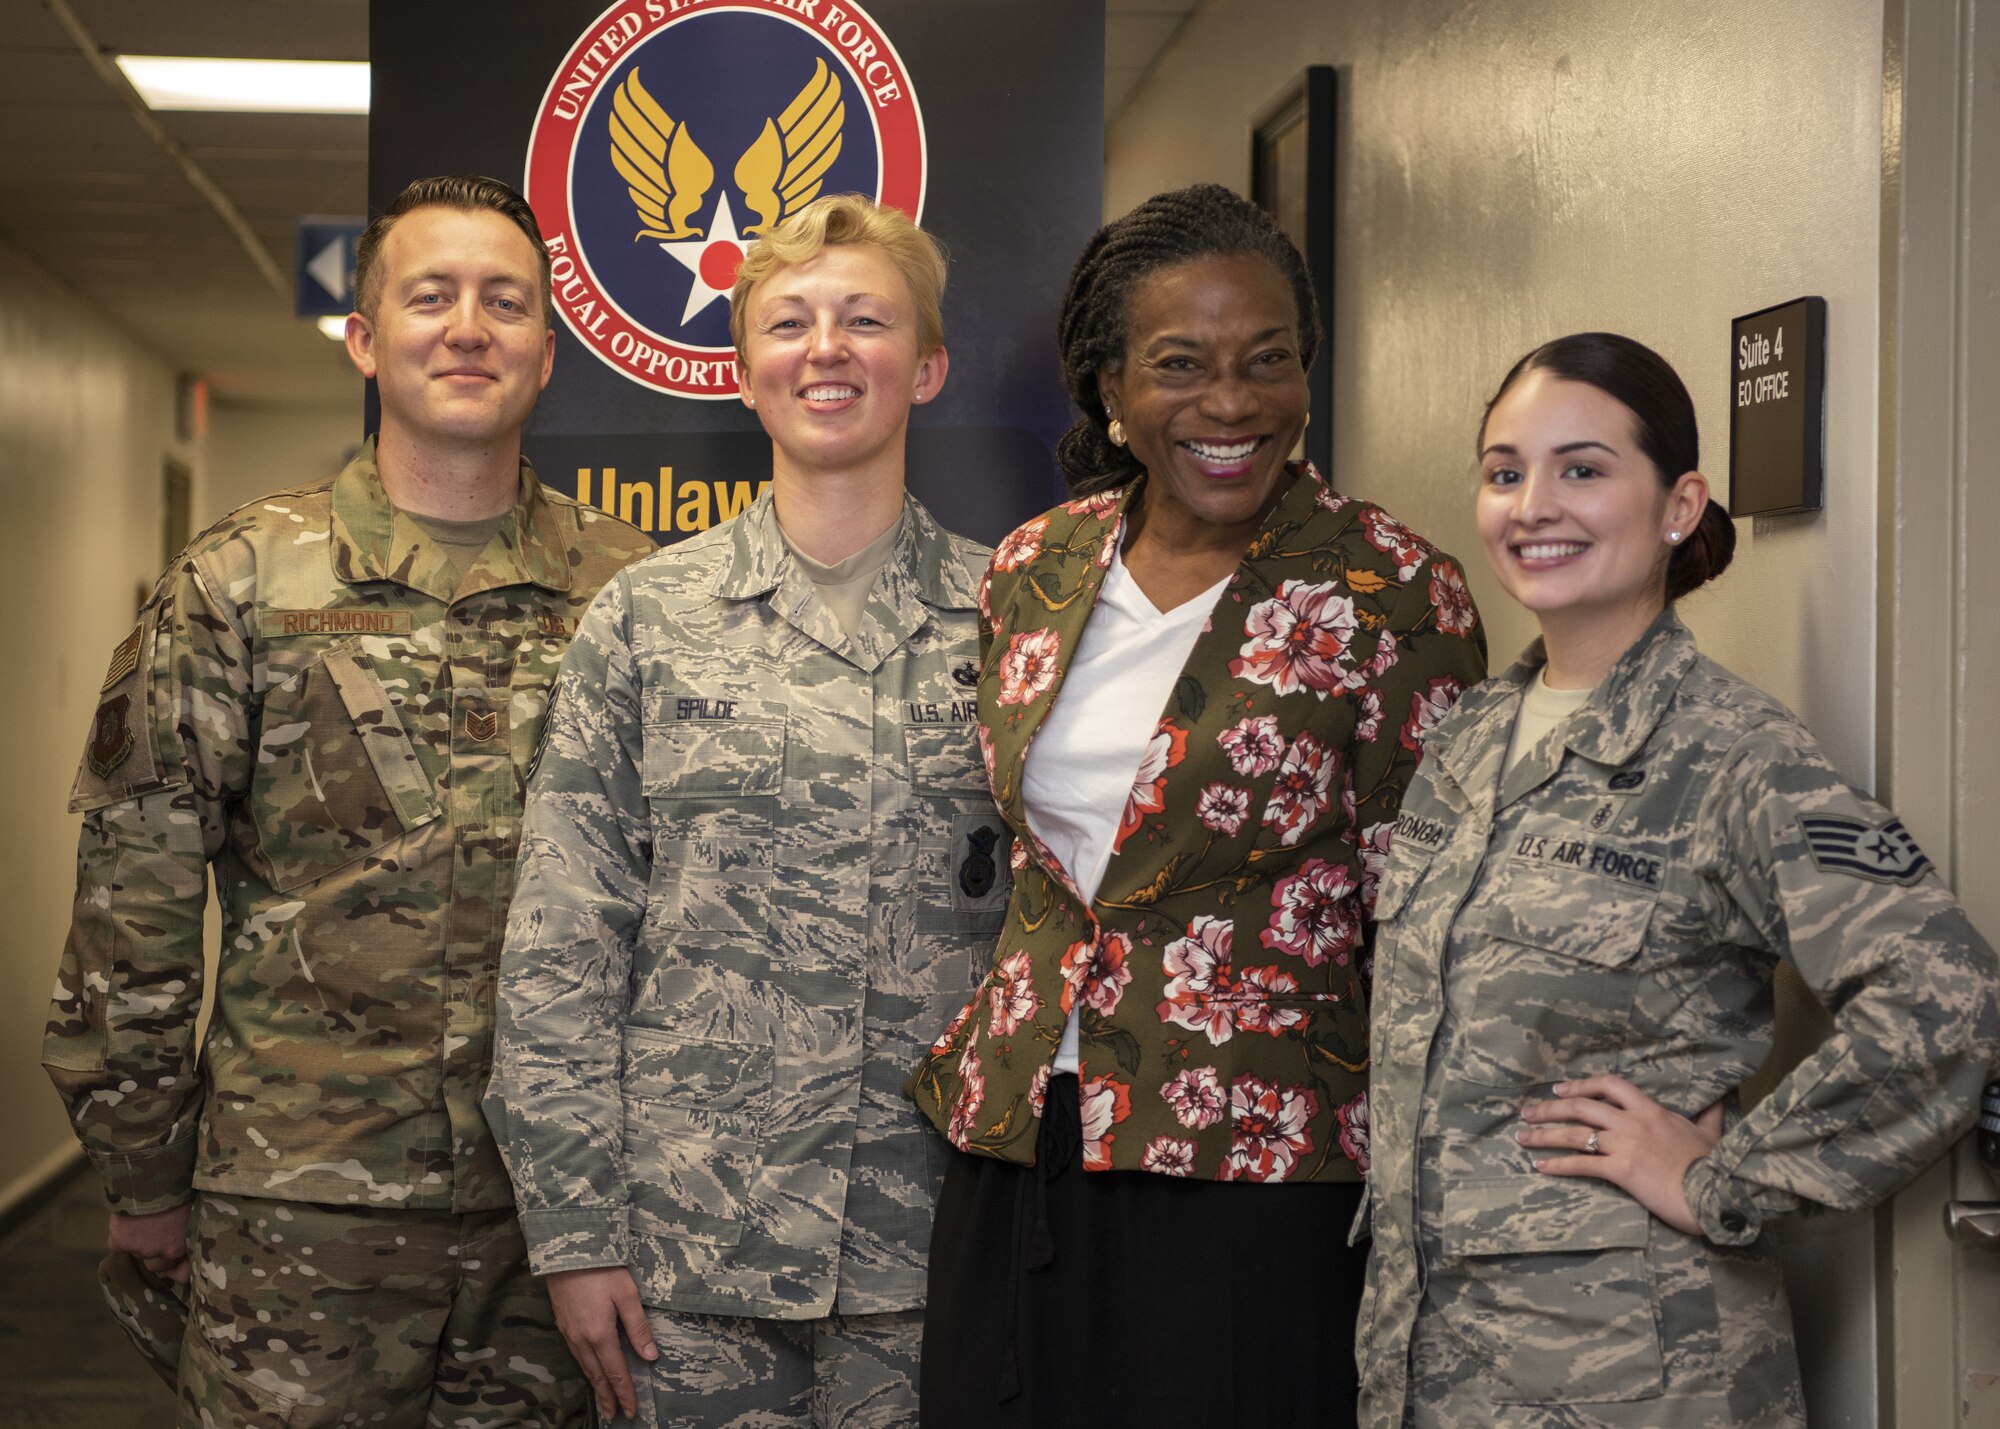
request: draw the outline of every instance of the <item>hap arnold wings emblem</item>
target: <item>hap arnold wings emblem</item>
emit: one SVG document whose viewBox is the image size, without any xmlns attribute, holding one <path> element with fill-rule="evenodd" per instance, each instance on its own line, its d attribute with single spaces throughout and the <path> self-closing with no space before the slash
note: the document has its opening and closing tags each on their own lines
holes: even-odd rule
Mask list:
<svg viewBox="0 0 2000 1429">
<path fill-rule="evenodd" d="M 548 237 L 556 307 L 577 339 L 626 378 L 672 395 L 733 400 L 737 391 L 728 297 L 748 244 L 824 192 L 862 192 L 920 218 L 927 171 L 922 119 L 909 76 L 885 33 L 854 3 L 805 7 L 792 0 L 622 0 L 587 26 L 550 81 L 531 137 L 525 188 Z"/>
</svg>

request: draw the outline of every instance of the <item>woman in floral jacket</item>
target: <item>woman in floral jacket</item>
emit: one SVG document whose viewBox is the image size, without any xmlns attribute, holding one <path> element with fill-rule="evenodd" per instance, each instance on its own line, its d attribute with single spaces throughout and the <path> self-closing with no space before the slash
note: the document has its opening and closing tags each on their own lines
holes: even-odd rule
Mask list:
<svg viewBox="0 0 2000 1429">
<path fill-rule="evenodd" d="M 1212 184 L 1157 196 L 1095 236 L 1075 268 L 1060 324 L 1067 384 L 1083 414 L 1059 452 L 1078 498 L 1018 529 L 994 555 L 982 594 L 981 741 L 995 797 L 1014 833 L 1015 891 L 991 971 L 912 1077 L 911 1094 L 956 1148 L 933 1235 L 922 1394 L 926 1424 L 1351 1424 L 1354 1412 L 1353 1324 L 1363 1263 L 1342 1244 L 1367 1163 L 1367 937 L 1364 922 L 1422 732 L 1484 673 L 1483 637 L 1459 567 L 1377 507 L 1338 496 L 1311 467 L 1286 462 L 1307 421 L 1307 373 L 1320 336 L 1310 284 L 1296 250 L 1262 212 Z"/>
</svg>

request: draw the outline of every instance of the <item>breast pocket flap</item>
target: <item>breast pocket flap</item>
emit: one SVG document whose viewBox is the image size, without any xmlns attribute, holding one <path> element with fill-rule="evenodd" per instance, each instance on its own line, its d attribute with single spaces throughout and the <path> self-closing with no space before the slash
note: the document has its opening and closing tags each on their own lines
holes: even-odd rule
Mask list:
<svg viewBox="0 0 2000 1429">
<path fill-rule="evenodd" d="M 424 775 L 413 743 L 381 681 L 351 652 L 340 650 L 327 654 L 323 666 L 362 741 L 363 748 L 391 806 L 405 830 L 421 826 L 437 816 L 440 811 L 430 782 Z"/>
<path fill-rule="evenodd" d="M 1443 1246 L 1447 1257 L 1457 1258 L 1646 1248 L 1651 1234 L 1651 1215 L 1641 1204 L 1609 1184 L 1526 1174 L 1517 1178 L 1457 1182 L 1444 1187 Z"/>
<path fill-rule="evenodd" d="M 920 791 L 970 796 L 988 794 L 988 785 L 973 726 L 969 724 L 952 725 L 904 725 L 904 736 L 913 787 Z"/>
<path fill-rule="evenodd" d="M 1377 922 L 1389 922 L 1399 916 L 1422 881 L 1432 857 L 1429 852 L 1405 853 L 1399 850 L 1392 853 L 1378 886 L 1372 915 Z"/>
<path fill-rule="evenodd" d="M 1578 875 L 1558 877 L 1522 872 L 1512 877 L 1502 889 L 1462 916 L 1462 925 L 1498 939 L 1528 945 L 1604 967 L 1621 967 L 1634 960 L 1641 949 L 1659 896 L 1657 890 L 1627 890 L 1604 880 Z"/>
<path fill-rule="evenodd" d="M 645 731 L 642 774 L 646 795 L 656 798 L 706 798 L 777 795 L 781 791 L 786 741 L 786 726 L 780 721 L 719 720 L 681 722 L 647 727 Z"/>
</svg>

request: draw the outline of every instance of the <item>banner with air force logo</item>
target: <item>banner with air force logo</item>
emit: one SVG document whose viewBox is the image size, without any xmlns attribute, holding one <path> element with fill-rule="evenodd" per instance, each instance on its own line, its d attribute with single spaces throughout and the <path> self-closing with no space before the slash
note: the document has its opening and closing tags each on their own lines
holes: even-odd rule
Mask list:
<svg viewBox="0 0 2000 1429">
<path fill-rule="evenodd" d="M 745 250 L 761 234 L 822 193 L 859 192 L 908 212 L 944 242 L 952 260 L 944 310 L 951 372 L 942 396 L 911 414 L 909 485 L 950 527 L 991 541 L 1059 494 L 1050 453 L 1068 418 L 1054 350 L 1054 318 L 1072 261 L 1100 219 L 1103 4 L 1060 0 L 633 0 L 524 7 L 501 25 L 467 25 L 459 7 L 373 0 L 370 201 L 376 211 L 409 179 L 437 172 L 483 171 L 519 184 L 531 199 L 551 248 L 559 340 L 555 375 L 528 428 L 526 450 L 546 482 L 672 541 L 736 515 L 770 476 L 769 440 L 738 401 L 728 293 Z"/>
</svg>

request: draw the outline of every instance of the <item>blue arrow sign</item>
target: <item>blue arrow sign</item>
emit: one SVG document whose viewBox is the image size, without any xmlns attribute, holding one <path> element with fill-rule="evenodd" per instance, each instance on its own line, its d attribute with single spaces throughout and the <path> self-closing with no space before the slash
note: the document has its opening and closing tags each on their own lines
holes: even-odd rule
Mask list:
<svg viewBox="0 0 2000 1429">
<path fill-rule="evenodd" d="M 297 225 L 295 280 L 297 296 L 296 311 L 299 317 L 341 316 L 352 310 L 354 297 L 352 289 L 355 249 L 365 225 L 366 219 L 316 216 L 300 219 Z"/>
</svg>

